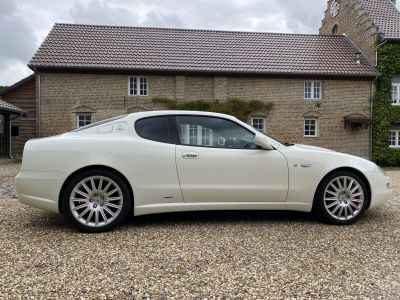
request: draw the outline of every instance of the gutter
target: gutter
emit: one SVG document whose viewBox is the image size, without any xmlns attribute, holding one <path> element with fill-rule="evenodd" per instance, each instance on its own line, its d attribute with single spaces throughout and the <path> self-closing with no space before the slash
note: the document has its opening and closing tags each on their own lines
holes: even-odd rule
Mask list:
<svg viewBox="0 0 400 300">
<path fill-rule="evenodd" d="M 90 66 L 86 67 L 78 66 L 39 65 L 33 66 L 31 65 L 27 65 L 37 73 L 38 69 L 45 72 L 60 72 L 61 69 L 64 72 L 77 72 L 87 74 L 102 72 L 109 74 L 109 72 L 122 72 L 130 75 L 132 72 L 146 74 L 150 73 L 165 74 L 171 74 L 175 75 L 180 74 L 203 74 L 231 76 L 241 75 L 260 76 L 299 76 L 304 77 L 308 76 L 313 77 L 318 77 L 322 76 L 329 77 L 348 77 L 371 78 L 375 78 L 379 72 L 373 70 L 366 72 L 350 73 L 340 73 L 324 71 L 318 72 L 297 71 L 289 72 L 285 71 L 261 70 L 254 70 L 250 71 L 241 69 L 235 70 L 221 70 L 199 69 L 181 69 L 147 68 L 114 67 L 102 66 Z M 369 64 L 374 69 L 374 64 L 365 57 Z"/>
</svg>

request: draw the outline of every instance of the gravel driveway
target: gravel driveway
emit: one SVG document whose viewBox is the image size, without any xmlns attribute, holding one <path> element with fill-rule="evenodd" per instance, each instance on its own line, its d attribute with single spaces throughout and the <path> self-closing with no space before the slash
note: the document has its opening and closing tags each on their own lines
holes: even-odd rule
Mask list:
<svg viewBox="0 0 400 300">
<path fill-rule="evenodd" d="M 323 225 L 311 219 L 308 214 L 288 212 L 205 212 L 157 215 L 140 217 L 111 232 L 100 234 L 83 234 L 70 227 L 62 216 L 21 205 L 13 196 L 12 176 L 16 174 L 19 164 L 1 161 L 0 166 L 0 299 L 34 299 L 38 298 L 57 299 L 282 299 L 319 298 L 330 299 L 362 298 L 381 299 L 400 299 L 400 171 L 389 171 L 395 191 L 393 199 L 381 208 L 368 211 L 365 217 L 353 226 L 342 227 Z"/>
</svg>

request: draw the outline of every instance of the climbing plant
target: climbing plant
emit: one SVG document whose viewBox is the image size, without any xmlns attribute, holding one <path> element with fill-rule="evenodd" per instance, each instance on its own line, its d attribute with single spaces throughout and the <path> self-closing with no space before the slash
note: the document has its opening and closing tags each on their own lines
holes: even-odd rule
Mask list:
<svg viewBox="0 0 400 300">
<path fill-rule="evenodd" d="M 239 99 L 230 99 L 226 101 L 222 102 L 211 102 L 200 100 L 195 101 L 191 101 L 179 102 L 165 98 L 152 98 L 153 103 L 165 105 L 168 109 L 175 110 L 188 110 L 205 111 L 221 113 L 232 115 L 243 121 L 245 121 L 251 113 L 258 112 L 267 112 L 271 110 L 273 106 L 273 103 L 265 103 L 261 101 L 257 100 L 246 101 Z"/>
<path fill-rule="evenodd" d="M 373 106 L 373 115 L 374 119 L 373 130 L 373 160 L 379 164 L 389 166 L 400 166 L 400 149 L 390 148 L 388 145 L 388 136 L 391 125 L 400 125 L 400 106 L 392 106 L 391 103 L 392 81 L 393 77 L 400 74 L 400 44 L 395 44 L 387 43 L 378 50 L 378 60 L 379 64 L 378 68 L 382 75 L 377 82 L 377 90 Z"/>
</svg>

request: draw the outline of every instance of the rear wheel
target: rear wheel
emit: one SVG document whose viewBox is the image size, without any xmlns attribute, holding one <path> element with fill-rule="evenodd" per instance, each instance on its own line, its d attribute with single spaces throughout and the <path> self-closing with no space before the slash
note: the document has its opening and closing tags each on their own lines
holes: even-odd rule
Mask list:
<svg viewBox="0 0 400 300">
<path fill-rule="evenodd" d="M 77 175 L 68 183 L 63 196 L 63 210 L 68 220 L 75 226 L 87 232 L 99 232 L 106 231 L 122 223 L 126 218 L 131 208 L 131 201 L 128 187 L 122 179 L 111 171 L 99 169 L 85 171 Z"/>
<path fill-rule="evenodd" d="M 364 213 L 367 207 L 369 199 L 368 191 L 364 182 L 359 176 L 347 171 L 340 171 L 332 174 L 323 180 L 318 189 L 313 210 L 317 217 L 323 221 L 328 223 L 341 225 L 350 224 L 358 220 Z"/>
</svg>

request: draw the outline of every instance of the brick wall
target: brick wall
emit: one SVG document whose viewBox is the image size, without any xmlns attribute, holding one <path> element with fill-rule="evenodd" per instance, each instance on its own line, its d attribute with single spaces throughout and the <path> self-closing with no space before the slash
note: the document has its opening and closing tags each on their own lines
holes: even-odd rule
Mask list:
<svg viewBox="0 0 400 300">
<path fill-rule="evenodd" d="M 320 34 L 332 34 L 332 30 L 335 25 L 339 26 L 337 34 L 346 34 L 367 56 L 374 63 L 376 59 L 375 52 L 375 48 L 379 37 L 377 28 L 369 18 L 367 13 L 361 8 L 361 5 L 354 0 L 341 0 L 339 12 L 337 16 L 333 17 L 330 12 L 331 4 L 333 0 L 328 0 L 328 8 L 325 12 L 325 16 L 322 22 L 322 25 L 320 29 Z"/>
<path fill-rule="evenodd" d="M 164 108 L 155 106 L 150 100 L 154 97 L 162 97 L 180 101 L 203 100 L 212 101 L 236 98 L 246 100 L 258 100 L 275 103 L 273 110 L 267 113 L 259 111 L 259 115 L 267 115 L 267 133 L 275 137 L 284 140 L 324 147 L 365 157 L 369 157 L 369 129 L 362 128 L 357 131 L 349 129 L 344 129 L 343 117 L 348 114 L 359 113 L 370 116 L 370 107 L 369 102 L 371 86 L 371 81 L 344 80 L 322 80 L 323 89 L 322 100 L 318 105 L 314 102 L 308 102 L 304 100 L 304 79 L 284 79 L 200 76 L 149 76 L 149 96 L 128 96 L 127 87 L 127 75 L 91 75 L 51 73 L 41 73 L 41 92 L 42 136 L 52 135 L 68 131 L 76 127 L 76 111 L 89 110 L 93 112 L 93 121 L 129 112 Z M 303 138 L 304 117 L 308 116 L 319 117 L 319 138 Z"/>
</svg>

